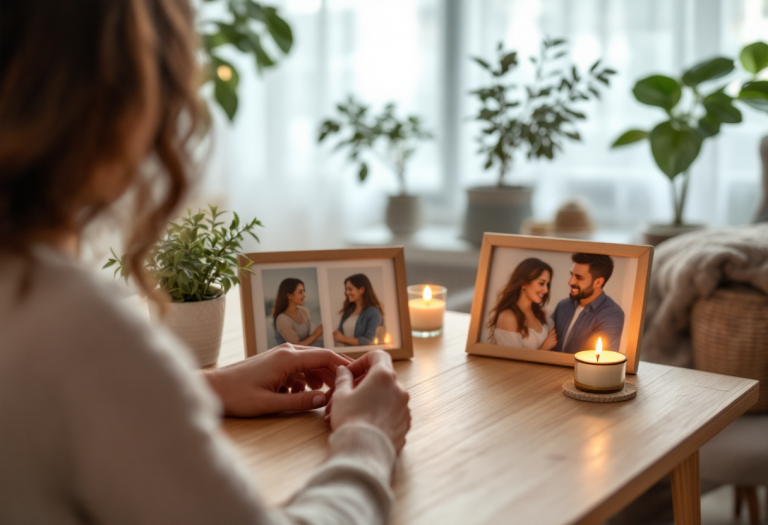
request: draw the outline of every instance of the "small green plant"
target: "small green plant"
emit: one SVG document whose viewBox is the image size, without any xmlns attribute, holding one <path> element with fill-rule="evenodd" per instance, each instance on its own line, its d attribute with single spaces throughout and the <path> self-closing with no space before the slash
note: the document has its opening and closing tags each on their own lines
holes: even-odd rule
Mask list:
<svg viewBox="0 0 768 525">
<path fill-rule="evenodd" d="M 253 55 L 258 72 L 276 65 L 276 61 L 264 45 L 264 40 L 271 40 L 282 53 L 288 54 L 293 44 L 293 35 L 290 27 L 274 8 L 252 0 L 202 0 L 203 4 L 219 4 L 228 12 L 227 20 L 205 16 L 207 9 L 202 4 L 200 11 L 201 15 L 198 24 L 198 31 L 202 37 L 207 73 L 206 82 L 212 81 L 214 85 L 214 98 L 224 111 L 231 122 L 238 110 L 238 95 L 239 73 L 234 65 L 220 56 L 219 49 L 229 44 L 244 53 Z"/>
<path fill-rule="evenodd" d="M 471 91 L 481 102 L 481 108 L 475 119 L 484 125 L 478 139 L 479 151 L 486 159 L 484 168 L 488 170 L 497 165 L 498 174 L 497 185 L 503 187 L 505 175 L 511 171 L 514 155 L 517 150 L 525 147 L 528 159 L 545 157 L 551 160 L 562 148 L 563 140 L 582 140 L 575 125 L 576 121 L 586 119 L 586 115 L 577 109 L 577 103 L 600 97 L 600 84 L 610 85 L 609 77 L 617 72 L 611 69 L 600 67 L 600 60 L 596 61 L 586 74 L 581 75 L 575 65 L 564 63 L 566 40 L 545 38 L 542 43 L 538 57 L 528 57 L 535 67 L 534 82 L 519 90 L 518 85 L 505 83 L 508 74 L 512 73 L 518 65 L 518 53 L 514 51 L 504 51 L 502 42 L 498 44 L 496 65 L 481 58 L 472 58 L 493 77 L 491 85 Z"/>
<path fill-rule="evenodd" d="M 254 232 L 255 228 L 263 225 L 256 219 L 242 224 L 237 214 L 233 212 L 234 217 L 228 227 L 221 217 L 225 212 L 219 212 L 214 205 L 207 210 L 200 209 L 195 215 L 187 209 L 187 216 L 169 225 L 163 238 L 158 241 L 148 254 L 145 263 L 145 268 L 161 289 L 169 294 L 174 302 L 192 302 L 213 299 L 227 293 L 233 285 L 238 284 L 237 270 L 250 272 L 251 260 L 242 266 L 237 257 L 242 254 L 241 242 L 246 234 L 259 241 Z M 119 258 L 112 249 L 112 256 L 102 268 L 115 266 L 114 275 L 127 280 L 132 272 L 124 256 Z"/>
<path fill-rule="evenodd" d="M 698 156 L 705 140 L 718 136 L 722 124 L 736 124 L 742 122 L 742 113 L 733 103 L 742 103 L 764 112 L 768 112 L 768 81 L 757 80 L 757 75 L 768 66 L 768 43 L 756 42 L 744 47 L 739 55 L 743 71 L 735 98 L 725 92 L 735 79 L 731 74 L 736 70 L 735 60 L 725 57 L 717 57 L 702 62 L 683 72 L 681 78 L 674 78 L 662 75 L 653 75 L 640 80 L 634 85 L 633 93 L 638 102 L 663 109 L 667 117 L 650 131 L 635 129 L 628 130 L 615 140 L 611 147 L 616 148 L 648 139 L 653 157 L 658 167 L 668 178 L 671 186 L 674 210 L 674 225 L 683 224 L 683 213 L 690 176 L 689 169 Z M 719 86 L 714 86 L 708 82 L 720 79 Z"/>
<path fill-rule="evenodd" d="M 349 148 L 349 160 L 356 164 L 359 180 L 364 181 L 367 177 L 369 170 L 368 163 L 360 158 L 367 153 L 379 156 L 395 173 L 399 182 L 401 195 L 406 195 L 406 165 L 416 150 L 416 142 L 433 138 L 432 133 L 423 129 L 419 116 L 411 115 L 400 121 L 395 114 L 397 106 L 393 103 L 387 104 L 379 115 L 370 115 L 368 107 L 349 96 L 346 102 L 336 106 L 340 115 L 340 120 L 327 119 L 321 125 L 318 142 L 322 143 L 326 138 L 337 133 L 348 132 L 348 136 L 340 140 L 335 146 L 335 150 Z"/>
</svg>

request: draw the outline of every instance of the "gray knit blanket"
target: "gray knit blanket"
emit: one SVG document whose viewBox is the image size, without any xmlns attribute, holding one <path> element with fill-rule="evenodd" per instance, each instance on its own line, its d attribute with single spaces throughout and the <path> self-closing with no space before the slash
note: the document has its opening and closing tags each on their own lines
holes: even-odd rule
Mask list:
<svg viewBox="0 0 768 525">
<path fill-rule="evenodd" d="M 693 364 L 690 335 L 690 316 L 693 305 L 698 299 L 707 298 L 723 283 L 745 283 L 768 295 L 768 223 L 748 226 L 717 229 L 707 229 L 675 237 L 659 245 L 655 250 L 650 288 L 646 303 L 645 331 L 641 345 L 640 358 L 646 361 L 690 368 Z"/>
</svg>

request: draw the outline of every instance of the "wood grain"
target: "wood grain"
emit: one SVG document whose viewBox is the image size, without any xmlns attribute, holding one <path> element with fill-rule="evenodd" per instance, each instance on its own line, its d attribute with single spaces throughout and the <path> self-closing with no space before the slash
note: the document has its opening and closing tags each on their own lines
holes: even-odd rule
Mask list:
<svg viewBox="0 0 768 525">
<path fill-rule="evenodd" d="M 675 525 L 699 525 L 701 521 L 699 455 L 698 449 L 671 471 L 670 476 L 674 509 Z"/>
<path fill-rule="evenodd" d="M 735 419 L 757 400 L 757 381 L 644 363 L 643 372 L 634 379 L 639 388 L 635 400 L 614 404 L 588 404 L 562 396 L 561 384 L 572 377 L 572 370 L 560 367 L 474 356 L 464 352 L 469 325 L 469 315 L 446 312 L 445 334 L 435 339 L 415 340 L 415 358 L 395 364 L 400 380 L 410 392 L 413 423 L 408 442 L 396 465 L 393 487 L 397 500 L 393 520 L 395 524 L 474 523 L 598 524 L 614 514 L 696 452 L 700 446 Z M 268 503 L 284 503 L 326 458 L 329 430 L 320 411 L 251 419 L 225 419 L 224 428 L 240 450 L 243 460 Z M 243 345 L 234 332 L 240 316 L 229 310 L 221 364 L 242 358 Z"/>
</svg>

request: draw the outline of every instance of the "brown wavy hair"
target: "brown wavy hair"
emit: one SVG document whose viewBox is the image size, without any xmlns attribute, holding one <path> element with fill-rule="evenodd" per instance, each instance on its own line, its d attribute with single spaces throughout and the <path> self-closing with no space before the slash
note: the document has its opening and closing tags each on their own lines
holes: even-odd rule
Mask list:
<svg viewBox="0 0 768 525">
<path fill-rule="evenodd" d="M 202 109 L 198 96 L 200 77 L 196 56 L 199 41 L 194 29 L 194 14 L 188 0 L 41 0 L 0 2 L 0 240 L 0 255 L 11 253 L 30 257 L 31 244 L 47 236 L 69 233 L 79 234 L 86 224 L 112 204 L 113 199 L 96 199 L 92 191 L 99 167 L 119 167 L 110 183 L 123 192 L 130 188 L 136 192 L 133 230 L 129 233 L 127 247 L 128 262 L 141 289 L 151 296 L 154 285 L 142 271 L 145 254 L 164 228 L 187 189 L 193 135 L 200 131 Z M 140 170 L 144 152 L 131 151 L 141 117 L 156 107 L 148 154 L 160 168 L 150 176 Z"/>
<path fill-rule="evenodd" d="M 295 278 L 287 278 L 280 282 L 274 306 L 273 304 L 272 315 L 273 320 L 276 320 L 278 316 L 287 310 L 289 303 L 288 294 L 292 294 L 295 293 L 299 285 L 304 285 L 302 280 Z"/>
<path fill-rule="evenodd" d="M 505 310 L 511 310 L 515 317 L 522 337 L 527 337 L 529 333 L 524 314 L 517 304 L 523 286 L 528 284 L 539 278 L 545 270 L 550 273 L 550 284 L 553 276 L 552 266 L 537 258 L 529 258 L 524 260 L 516 267 L 504 289 L 499 293 L 495 307 L 490 313 L 491 318 L 487 325 L 490 330 L 495 329 L 500 314 Z M 548 303 L 550 295 L 549 290 L 550 285 L 548 284 L 548 290 L 540 304 L 532 303 L 532 311 L 534 315 L 542 324 L 546 324 L 546 316 L 543 308 Z"/>
<path fill-rule="evenodd" d="M 355 274 L 345 279 L 344 284 L 348 282 L 356 288 L 364 287 L 364 291 L 362 296 L 363 302 L 362 309 L 364 310 L 370 306 L 377 308 L 383 316 L 383 310 L 380 302 L 374 290 L 369 278 L 364 274 Z M 345 298 L 342 310 L 340 312 L 343 316 L 347 316 L 354 312 L 357 304 L 351 303 L 345 294 Z"/>
</svg>

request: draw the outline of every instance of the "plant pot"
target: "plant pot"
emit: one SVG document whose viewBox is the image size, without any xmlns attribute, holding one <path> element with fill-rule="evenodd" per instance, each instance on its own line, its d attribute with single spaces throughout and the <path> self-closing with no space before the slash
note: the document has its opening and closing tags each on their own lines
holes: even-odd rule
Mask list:
<svg viewBox="0 0 768 525">
<path fill-rule="evenodd" d="M 218 297 L 219 298 L 198 302 L 170 303 L 165 304 L 166 308 L 165 315 L 161 317 L 159 306 L 154 303 L 150 303 L 150 317 L 152 321 L 166 326 L 182 341 L 187 345 L 201 367 L 205 367 L 215 364 L 218 359 L 221 345 L 226 299 L 225 294 Z"/>
<path fill-rule="evenodd" d="M 646 226 L 643 232 L 643 236 L 645 243 L 655 246 L 666 240 L 681 234 L 687 233 L 702 229 L 706 227 L 704 224 L 680 224 L 682 225 L 666 224 L 652 223 Z"/>
<path fill-rule="evenodd" d="M 386 212 L 386 224 L 394 235 L 409 235 L 414 233 L 422 226 L 422 219 L 421 202 L 419 196 L 399 195 L 394 196 L 389 196 Z"/>
<path fill-rule="evenodd" d="M 476 245 L 481 245 L 484 232 L 507 233 L 519 233 L 524 220 L 532 215 L 532 209 L 531 202 L 534 188 L 523 186 L 480 186 L 467 189 L 468 203 L 461 238 L 466 240 Z"/>
</svg>

